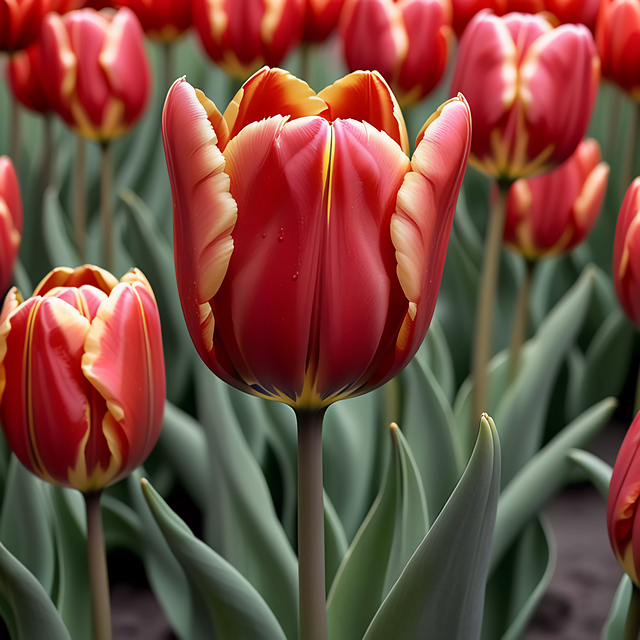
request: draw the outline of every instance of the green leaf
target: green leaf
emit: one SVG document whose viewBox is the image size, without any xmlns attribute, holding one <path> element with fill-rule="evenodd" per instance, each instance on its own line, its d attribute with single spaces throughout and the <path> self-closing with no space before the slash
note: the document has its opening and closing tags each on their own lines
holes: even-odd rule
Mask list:
<svg viewBox="0 0 640 640">
<path fill-rule="evenodd" d="M 325 581 L 327 596 L 339 568 L 348 550 L 348 542 L 341 522 L 325 490 L 324 495 L 324 523 L 325 545 Z"/>
<path fill-rule="evenodd" d="M 445 335 L 438 321 L 433 317 L 425 338 L 425 339 L 416 356 L 419 360 L 424 368 L 430 370 L 437 381 L 445 396 L 449 405 L 453 402 L 455 391 L 455 377 L 452 357 L 446 339 Z"/>
<path fill-rule="evenodd" d="M 623 635 L 632 595 L 633 583 L 626 573 L 622 578 L 620 583 L 616 591 L 609 614 L 602 630 L 601 640 L 623 640 Z"/>
<path fill-rule="evenodd" d="M 605 501 L 608 499 L 609 486 L 613 469 L 611 466 L 590 452 L 579 449 L 572 449 L 567 453 L 568 458 L 572 461 L 582 470 L 598 491 Z"/>
<path fill-rule="evenodd" d="M 142 556 L 141 533 L 141 526 L 139 517 L 133 509 L 117 498 L 107 493 L 103 493 L 101 500 L 101 507 L 106 548 L 108 552 L 113 549 L 124 548 L 139 556 Z"/>
<path fill-rule="evenodd" d="M 415 462 L 404 437 L 395 425 L 391 429 L 392 450 L 390 462 L 384 486 L 352 543 L 337 573 L 327 601 L 328 629 L 331 640 L 350 640 L 354 638 L 362 638 L 375 614 L 428 530 L 427 507 L 421 480 Z"/>
<path fill-rule="evenodd" d="M 243 576 L 221 557 L 194 536 L 190 529 L 168 506 L 147 481 L 143 481 L 142 490 L 153 515 L 174 555 L 186 573 L 193 592 L 200 597 L 199 607 L 207 612 L 210 629 L 198 628 L 199 633 L 194 634 L 193 638 L 217 637 L 238 640 L 287 640 L 285 635 L 272 612 L 259 594 Z"/>
<path fill-rule="evenodd" d="M 513 543 L 519 533 L 552 496 L 570 480 L 575 465 L 567 457 L 567 452 L 573 448 L 582 446 L 588 442 L 606 425 L 617 405 L 615 398 L 602 401 L 581 415 L 555 437 L 525 465 L 501 494 L 499 503 L 492 549 L 491 570 L 495 569 L 505 553 Z"/>
<path fill-rule="evenodd" d="M 10 460 L 6 486 L 0 519 L 0 540 L 5 546 L 40 582 L 47 593 L 51 594 L 53 590 L 55 567 L 55 547 L 47 487 L 46 483 L 27 470 L 13 454 Z"/>
<path fill-rule="evenodd" d="M 81 265 L 82 261 L 71 239 L 65 221 L 65 217 L 58 198 L 58 194 L 54 187 L 50 187 L 45 191 L 43 216 L 44 236 L 44 241 L 50 264 L 55 266 L 76 267 Z"/>
<path fill-rule="evenodd" d="M 262 471 L 251 453 L 238 423 L 229 398 L 228 386 L 213 374 L 199 361 L 196 365 L 196 388 L 199 416 L 207 435 L 209 458 L 209 468 L 213 478 L 207 486 L 208 504 L 206 515 L 208 527 L 207 534 L 211 546 L 243 574 L 262 596 L 276 616 L 289 639 L 297 638 L 298 631 L 298 584 L 297 559 L 276 514 L 270 493 Z"/>
<path fill-rule="evenodd" d="M 558 372 L 585 319 L 593 287 L 594 273 L 592 269 L 587 269 L 576 283 L 540 326 L 516 377 L 504 396 L 496 412 L 496 423 L 500 425 L 504 459 L 502 483 L 506 487 L 516 474 L 538 450 L 543 440 L 545 418 Z"/>
<path fill-rule="evenodd" d="M 71 640 L 69 633 L 48 595 L 39 582 L 4 546 L 0 543 L 0 611 L 13 640 Z"/>
<path fill-rule="evenodd" d="M 422 640 L 426 638 L 445 638 L 449 640 L 477 640 L 480 636 L 490 548 L 500 485 L 500 447 L 497 433 L 492 420 L 482 418 L 477 442 L 467 468 L 446 505 L 377 613 L 365 635 L 363 640 Z"/>
</svg>

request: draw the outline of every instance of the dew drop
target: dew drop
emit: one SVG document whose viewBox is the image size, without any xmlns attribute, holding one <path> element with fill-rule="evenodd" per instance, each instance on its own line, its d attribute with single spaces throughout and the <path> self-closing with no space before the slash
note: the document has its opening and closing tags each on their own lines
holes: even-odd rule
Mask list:
<svg viewBox="0 0 640 640">
<path fill-rule="evenodd" d="M 298 279 L 299 275 L 299 273 L 297 272 L 293 275 L 293 279 L 294 281 Z"/>
<path fill-rule="evenodd" d="M 267 234 L 265 233 L 267 232 L 263 232 L 262 235 L 263 239 L 265 239 Z"/>
<path fill-rule="evenodd" d="M 283 242 L 284 238 L 284 229 L 282 228 L 281 227 L 280 232 L 278 237 L 278 241 L 280 242 Z"/>
</svg>

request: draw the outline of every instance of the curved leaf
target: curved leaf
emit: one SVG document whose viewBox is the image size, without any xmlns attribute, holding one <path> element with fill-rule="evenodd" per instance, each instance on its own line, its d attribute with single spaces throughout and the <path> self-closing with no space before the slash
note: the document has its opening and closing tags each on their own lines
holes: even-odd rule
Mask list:
<svg viewBox="0 0 640 640">
<path fill-rule="evenodd" d="M 445 335 L 438 321 L 434 317 L 430 325 L 423 343 L 416 356 L 420 361 L 423 367 L 431 372 L 437 381 L 445 396 L 449 405 L 453 402 L 455 391 L 455 377 L 452 357 L 446 339 Z"/>
<path fill-rule="evenodd" d="M 341 522 L 325 490 L 324 495 L 324 523 L 325 545 L 325 585 L 328 593 L 339 568 L 348 550 L 348 542 Z"/>
<path fill-rule="evenodd" d="M 623 635 L 632 595 L 633 583 L 627 574 L 624 574 L 618 587 L 608 616 L 602 631 L 601 640 L 623 640 Z"/>
<path fill-rule="evenodd" d="M 76 267 L 81 265 L 82 261 L 71 239 L 65 223 L 65 217 L 62 211 L 57 192 L 54 187 L 49 187 L 45 193 L 43 207 L 43 218 L 44 240 L 50 264 L 56 266 Z"/>
<path fill-rule="evenodd" d="M 608 498 L 609 487 L 613 469 L 611 466 L 590 452 L 579 449 L 572 449 L 567 453 L 568 458 L 576 464 L 586 475 L 606 502 Z"/>
</svg>

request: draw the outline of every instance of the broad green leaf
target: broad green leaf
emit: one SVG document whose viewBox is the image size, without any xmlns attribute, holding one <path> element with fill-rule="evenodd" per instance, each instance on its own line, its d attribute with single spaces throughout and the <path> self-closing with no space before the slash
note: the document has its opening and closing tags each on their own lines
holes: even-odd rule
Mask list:
<svg viewBox="0 0 640 640">
<path fill-rule="evenodd" d="M 426 638 L 445 638 L 449 640 L 477 640 L 480 636 L 490 548 L 500 485 L 500 447 L 497 433 L 492 420 L 482 418 L 477 442 L 466 470 L 447 503 L 377 613 L 365 635 L 363 640 L 422 640 Z"/>
<path fill-rule="evenodd" d="M 491 570 L 493 571 L 525 525 L 535 516 L 551 497 L 568 482 L 574 469 L 574 463 L 567 458 L 567 451 L 585 445 L 606 425 L 617 405 L 615 398 L 602 401 L 582 414 L 555 437 L 526 464 L 501 494 L 499 503 L 492 549 Z"/>
<path fill-rule="evenodd" d="M 39 582 L 4 546 L 0 543 L 0 612 L 10 633 L 12 640 L 71 640 L 69 633 L 48 595 Z"/>
<path fill-rule="evenodd" d="M 52 594 L 55 570 L 55 545 L 46 483 L 28 471 L 18 460 L 16 456 L 12 455 L 10 461 L 0 520 L 0 540 L 5 546 L 40 582 L 47 593 Z"/>
<path fill-rule="evenodd" d="M 70 234 L 66 226 L 65 218 L 60 205 L 57 192 L 54 187 L 49 187 L 45 193 L 43 219 L 45 244 L 50 264 L 56 266 L 76 267 L 82 264 L 76 248 L 70 238 Z"/>
<path fill-rule="evenodd" d="M 348 542 L 341 522 L 325 490 L 324 495 L 324 523 L 325 545 L 325 581 L 327 596 L 336 574 L 348 550 Z"/>
<path fill-rule="evenodd" d="M 141 533 L 141 525 L 139 517 L 134 510 L 122 501 L 104 492 L 101 499 L 101 507 L 105 540 L 107 550 L 122 548 L 129 550 L 138 556 L 142 556 Z"/>
<path fill-rule="evenodd" d="M 608 499 L 609 486 L 613 469 L 611 466 L 590 452 L 578 449 L 572 449 L 567 453 L 568 458 L 572 461 L 582 470 L 598 491 L 605 501 Z"/>
<path fill-rule="evenodd" d="M 433 318 L 430 325 L 423 343 L 416 356 L 420 361 L 424 368 L 429 369 L 434 376 L 442 390 L 449 404 L 453 402 L 455 391 L 455 377 L 452 357 L 443 331 L 437 320 Z"/>
<path fill-rule="evenodd" d="M 539 327 L 526 358 L 522 363 L 516 378 L 505 394 L 496 411 L 496 422 L 500 427 L 504 458 L 502 485 L 506 486 L 518 472 L 538 450 L 543 440 L 544 424 L 550 399 L 559 370 L 584 321 L 590 301 L 594 278 L 593 270 L 587 269 L 578 281 Z"/>
<path fill-rule="evenodd" d="M 200 421 L 205 428 L 208 444 L 211 479 L 208 485 L 207 534 L 211 546 L 243 574 L 262 596 L 276 616 L 289 639 L 297 638 L 298 631 L 298 586 L 297 559 L 276 514 L 266 481 L 260 468 L 250 451 L 237 420 L 229 398 L 228 386 L 212 374 L 202 362 L 196 363 L 196 389 Z"/>
<path fill-rule="evenodd" d="M 143 481 L 142 490 L 153 515 L 174 555 L 184 570 L 194 594 L 199 596 L 200 606 L 208 615 L 210 627 L 196 626 L 197 632 L 190 636 L 197 640 L 212 637 L 240 640 L 286 640 L 286 637 L 274 615 L 260 595 L 242 575 L 220 556 L 195 537 L 188 527 L 168 506 L 147 481 Z"/>
<path fill-rule="evenodd" d="M 623 640 L 623 634 L 632 594 L 633 584 L 629 577 L 626 573 L 622 578 L 620 583 L 616 591 L 609 614 L 602 630 L 601 640 Z"/>
<path fill-rule="evenodd" d="M 454 418 L 453 413 L 441 388 L 432 373 L 419 358 L 414 358 L 402 373 L 404 403 L 401 426 L 415 460 L 424 484 L 429 512 L 433 517 L 439 513 L 451 494 L 464 469 L 463 455 Z"/>
<path fill-rule="evenodd" d="M 385 484 L 364 522 L 355 537 L 338 571 L 327 600 L 328 627 L 330 640 L 350 640 L 354 638 L 362 638 L 377 611 L 414 552 L 426 535 L 428 528 L 427 506 L 419 473 L 405 439 L 395 424 L 390 431 L 392 443 L 391 456 Z"/>
</svg>

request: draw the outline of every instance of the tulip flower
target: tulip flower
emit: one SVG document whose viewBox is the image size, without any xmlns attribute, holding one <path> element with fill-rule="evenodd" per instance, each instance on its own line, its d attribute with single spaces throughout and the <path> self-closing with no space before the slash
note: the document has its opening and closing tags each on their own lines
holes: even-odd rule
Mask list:
<svg viewBox="0 0 640 640">
<path fill-rule="evenodd" d="M 565 24 L 576 23 L 583 24 L 588 27 L 590 31 L 594 32 L 600 4 L 600 0 L 545 0 L 545 9 L 555 15 L 561 23 Z"/>
<path fill-rule="evenodd" d="M 452 0 L 453 18 L 453 28 L 457 36 L 460 37 L 467 25 L 475 15 L 484 9 L 491 9 L 497 15 L 502 15 L 508 12 L 508 0 Z"/>
<path fill-rule="evenodd" d="M 6 292 L 11 283 L 14 263 L 17 256 L 21 240 L 23 221 L 23 208 L 18 179 L 11 160 L 5 156 L 0 156 L 0 286 L 0 293 Z"/>
<path fill-rule="evenodd" d="M 15 54 L 10 58 L 6 67 L 7 82 L 15 98 L 28 109 L 41 114 L 45 114 L 53 110 L 54 97 L 44 71 L 40 44 L 36 43 L 25 50 Z"/>
<path fill-rule="evenodd" d="M 38 38 L 43 18 L 48 8 L 48 0 L 0 0 L 0 51 L 14 52 L 25 48 L 34 43 Z"/>
<path fill-rule="evenodd" d="M 452 83 L 452 96 L 461 91 L 469 102 L 473 116 L 474 128 L 470 164 L 491 176 L 507 181 L 547 171 L 565 161 L 574 151 L 586 131 L 595 102 L 599 81 L 600 65 L 592 35 L 584 25 L 564 25 L 554 28 L 544 16 L 513 13 L 501 18 L 484 11 L 474 18 L 467 28 L 461 41 L 458 59 Z"/>
<path fill-rule="evenodd" d="M 272 66 L 280 64 L 288 53 L 299 44 L 303 33 L 305 17 L 305 0 L 237 0 L 213 3 L 208 0 L 192 0 L 193 23 L 199 35 L 203 47 L 212 60 L 230 74 L 240 79 L 244 79 L 265 64 Z"/>
<path fill-rule="evenodd" d="M 377 70 L 389 83 L 401 104 L 410 105 L 428 95 L 440 81 L 444 72 L 453 40 L 451 0 L 405 0 L 398 2 L 391 0 L 352 0 L 344 9 L 340 30 L 347 64 L 350 70 Z"/>
<path fill-rule="evenodd" d="M 119 282 L 110 273 L 86 264 L 76 269 L 58 268 L 45 277 L 36 288 L 31 298 L 23 302 L 15 287 L 7 295 L 0 320 L 0 415 L 4 434 L 12 450 L 26 468 L 46 481 L 86 492 L 98 491 L 126 476 L 147 458 L 159 436 L 165 398 L 165 374 L 158 309 L 149 283 L 139 270 L 131 270 Z"/>
<path fill-rule="evenodd" d="M 507 199 L 504 240 L 509 248 L 532 261 L 570 251 L 583 241 L 593 228 L 605 196 L 609 171 L 609 165 L 601 161 L 600 147 L 594 139 L 588 139 L 581 142 L 571 157 L 556 169 L 541 176 L 519 179 L 511 186 Z"/>
<path fill-rule="evenodd" d="M 618 216 L 614 245 L 613 266 L 612 272 L 615 289 L 622 307 L 632 321 L 640 327 L 640 234 L 638 230 L 640 226 L 640 178 L 636 178 L 628 188 Z"/>
<path fill-rule="evenodd" d="M 48 0 L 48 12 L 54 12 L 62 15 L 71 11 L 80 9 L 88 4 L 86 0 Z"/>
<path fill-rule="evenodd" d="M 116 12 L 97 12 L 92 9 L 84 9 L 64 15 L 49 14 L 44 22 L 42 32 L 42 49 L 45 71 L 55 90 L 57 112 L 72 129 L 83 137 L 105 143 L 126 133 L 138 120 L 146 108 L 150 91 L 149 66 L 144 48 L 143 33 L 138 20 L 131 10 L 124 8 Z"/>
<path fill-rule="evenodd" d="M 174 40 L 184 33 L 191 25 L 191 2 L 184 0 L 118 0 L 118 5 L 130 8 L 137 16 L 147 36 L 152 39 L 164 42 L 169 42 Z"/>
<path fill-rule="evenodd" d="M 602 63 L 602 72 L 605 77 L 614 82 L 633 97 L 636 101 L 640 101 L 640 50 L 636 44 L 640 36 L 640 5 L 634 0 L 601 0 L 596 29 L 596 41 L 598 50 Z"/>
<path fill-rule="evenodd" d="M 324 41 L 335 28 L 337 26 L 345 0 L 306 0 L 306 13 L 303 40 L 310 43 L 315 43 Z"/>
</svg>

